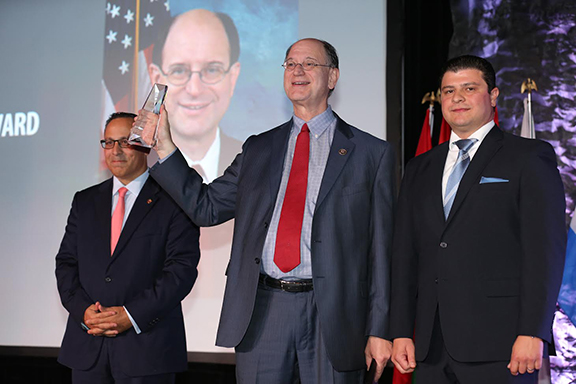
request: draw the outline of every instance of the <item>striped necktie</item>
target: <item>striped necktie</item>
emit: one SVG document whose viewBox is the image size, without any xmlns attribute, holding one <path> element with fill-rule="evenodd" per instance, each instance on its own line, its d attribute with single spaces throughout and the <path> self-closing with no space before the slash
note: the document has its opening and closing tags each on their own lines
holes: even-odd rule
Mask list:
<svg viewBox="0 0 576 384">
<path fill-rule="evenodd" d="M 459 149 L 458 157 L 451 173 L 448 179 L 445 192 L 444 205 L 444 215 L 447 220 L 452 206 L 461 180 L 470 163 L 470 157 L 468 152 L 477 140 L 478 139 L 462 139 L 454 142 L 454 143 Z"/>
</svg>

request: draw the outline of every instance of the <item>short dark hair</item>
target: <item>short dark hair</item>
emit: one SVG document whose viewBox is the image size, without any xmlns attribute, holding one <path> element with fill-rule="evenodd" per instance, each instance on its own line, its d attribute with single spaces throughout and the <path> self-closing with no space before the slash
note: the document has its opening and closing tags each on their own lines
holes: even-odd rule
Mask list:
<svg viewBox="0 0 576 384">
<path fill-rule="evenodd" d="M 324 40 L 319 39 L 315 38 L 305 38 L 297 41 L 290 45 L 286 51 L 285 56 L 285 60 L 287 59 L 290 52 L 293 46 L 297 43 L 304 40 L 309 40 L 316 41 L 322 44 L 324 48 L 327 61 L 327 64 L 334 68 L 339 69 L 339 60 L 337 52 L 333 45 Z M 328 96 L 330 96 L 335 89 L 330 89 Z"/>
<path fill-rule="evenodd" d="M 488 87 L 488 92 L 491 92 L 496 86 L 496 77 L 494 69 L 489 61 L 481 57 L 470 55 L 458 56 L 447 61 L 442 68 L 439 81 L 441 87 L 442 80 L 446 72 L 456 72 L 467 69 L 477 69 L 482 73 L 482 77 Z"/>
<path fill-rule="evenodd" d="M 110 122 L 116 119 L 123 118 L 128 118 L 133 120 L 137 115 L 133 113 L 127 112 L 113 112 L 108 118 L 105 123 L 105 129 L 106 129 Z"/>
<path fill-rule="evenodd" d="M 222 24 L 225 30 L 229 44 L 230 51 L 229 60 L 230 60 L 229 67 L 239 60 L 240 50 L 240 43 L 239 34 L 234 22 L 230 16 L 221 12 L 215 12 L 215 14 Z M 161 31 L 158 35 L 153 49 L 152 62 L 161 67 L 163 62 L 163 49 L 169 33 L 178 17 L 178 16 L 171 20 L 170 24 L 161 30 Z"/>
</svg>

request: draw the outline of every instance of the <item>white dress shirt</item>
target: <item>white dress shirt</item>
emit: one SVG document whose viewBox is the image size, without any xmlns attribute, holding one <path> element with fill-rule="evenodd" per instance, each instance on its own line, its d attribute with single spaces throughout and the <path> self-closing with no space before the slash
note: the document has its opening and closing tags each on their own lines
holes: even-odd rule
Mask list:
<svg viewBox="0 0 576 384">
<path fill-rule="evenodd" d="M 448 179 L 452 171 L 458 157 L 459 149 L 455 142 L 462 139 L 452 130 L 449 142 L 449 149 L 444 169 L 442 181 L 442 191 L 443 203 L 445 203 L 446 186 L 447 186 Z M 475 138 L 477 140 L 468 151 L 471 162 L 474 156 L 481 144 L 483 140 L 489 132 L 495 125 L 494 121 L 492 120 L 467 137 L 470 139 Z"/>
<path fill-rule="evenodd" d="M 218 173 L 219 157 L 221 148 L 220 130 L 219 126 L 216 131 L 216 136 L 212 144 L 205 155 L 201 160 L 197 161 L 193 160 L 182 151 L 181 152 L 188 164 L 188 166 L 192 168 L 195 165 L 200 165 L 204 173 L 203 180 L 206 184 L 210 183 L 219 176 Z"/>
<path fill-rule="evenodd" d="M 144 173 L 132 181 L 127 185 L 122 184 L 114 175 L 113 180 L 113 190 L 112 207 L 111 216 L 117 204 L 119 195 L 118 190 L 123 187 L 127 188 L 128 190 L 125 196 L 125 212 L 122 225 L 122 230 L 126 222 L 130 212 L 138 196 L 149 176 L 149 172 L 147 168 Z M 137 334 L 141 334 L 141 331 L 137 324 L 130 314 L 127 308 L 123 306 Z"/>
</svg>

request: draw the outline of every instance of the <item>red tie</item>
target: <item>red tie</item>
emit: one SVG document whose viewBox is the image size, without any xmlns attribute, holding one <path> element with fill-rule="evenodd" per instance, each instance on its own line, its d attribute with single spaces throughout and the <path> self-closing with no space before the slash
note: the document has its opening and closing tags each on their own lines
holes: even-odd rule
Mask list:
<svg viewBox="0 0 576 384">
<path fill-rule="evenodd" d="M 297 138 L 294 155 L 280 217 L 276 239 L 274 261 L 280 270 L 285 273 L 290 271 L 297 267 L 300 263 L 300 244 L 305 206 L 308 176 L 309 152 L 309 146 L 310 138 L 308 126 L 304 124 Z"/>
<path fill-rule="evenodd" d="M 118 201 L 114 211 L 112 215 L 111 224 L 111 253 L 112 255 L 117 244 L 121 233 L 122 227 L 125 211 L 125 196 L 128 188 L 123 187 L 118 190 Z"/>
</svg>

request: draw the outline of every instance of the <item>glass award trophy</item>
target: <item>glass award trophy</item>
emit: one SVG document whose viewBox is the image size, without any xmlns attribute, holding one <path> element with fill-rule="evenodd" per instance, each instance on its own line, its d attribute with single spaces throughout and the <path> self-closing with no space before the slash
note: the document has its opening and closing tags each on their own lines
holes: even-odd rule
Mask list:
<svg viewBox="0 0 576 384">
<path fill-rule="evenodd" d="M 154 123 L 150 122 L 143 127 L 139 126 L 132 127 L 130 136 L 128 140 L 130 144 L 144 147 L 151 148 L 156 144 L 157 136 L 157 128 L 159 120 Z M 158 115 L 160 112 L 161 105 L 163 104 L 167 90 L 167 85 L 155 83 L 152 88 L 144 104 L 142 109 L 152 112 Z"/>
</svg>

